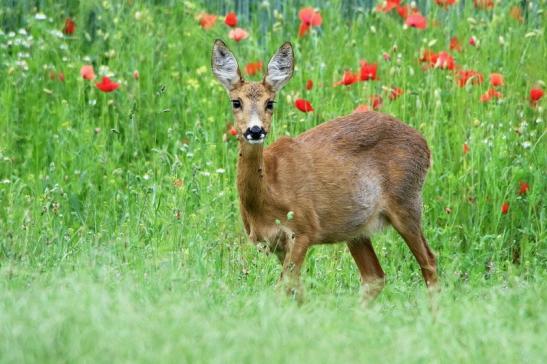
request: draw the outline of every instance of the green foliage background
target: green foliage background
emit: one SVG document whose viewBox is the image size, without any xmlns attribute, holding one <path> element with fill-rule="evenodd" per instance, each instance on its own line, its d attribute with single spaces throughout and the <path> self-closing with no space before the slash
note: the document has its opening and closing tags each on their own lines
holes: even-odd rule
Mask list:
<svg viewBox="0 0 547 364">
<path fill-rule="evenodd" d="M 416 262 L 400 238 L 390 230 L 373 241 L 389 280 L 386 288 L 374 305 L 363 310 L 359 303 L 359 276 L 344 245 L 314 247 L 308 256 L 304 274 L 307 301 L 300 307 L 274 289 L 280 269 L 275 258 L 266 256 L 248 243 L 240 221 L 234 179 L 238 143 L 225 132 L 231 118 L 229 99 L 209 72 L 210 49 L 214 38 L 227 39 L 228 28 L 219 20 L 212 30 L 201 30 L 195 17 L 203 10 L 219 12 L 230 5 L 218 3 L 142 1 L 114 2 L 5 1 L 0 11 L 0 323 L 0 362 L 299 362 L 541 362 L 545 356 L 546 296 L 545 170 L 546 164 L 544 99 L 535 107 L 529 106 L 529 89 L 545 80 L 544 1 L 529 1 L 522 25 L 507 15 L 520 1 L 499 2 L 493 11 L 477 11 L 468 0 L 446 11 L 428 2 L 419 2 L 432 25 L 427 30 L 403 29 L 399 16 L 370 12 L 368 2 L 318 2 L 324 26 L 299 40 L 297 12 L 304 3 L 278 2 L 242 12 L 240 25 L 250 31 L 249 40 L 228 43 L 242 64 L 256 60 L 266 61 L 283 40 L 294 41 L 297 61 L 296 75 L 279 96 L 270 142 L 282 135 L 295 135 L 331 118 L 348 113 L 375 93 L 384 96 L 384 110 L 420 130 L 429 142 L 434 160 L 424 191 L 426 235 L 438 257 L 442 285 L 437 315 L 432 315 Z M 423 49 L 446 50 L 452 35 L 460 38 L 464 51 L 453 55 L 463 68 L 480 70 L 487 80 L 480 86 L 458 87 L 451 72 L 439 70 L 422 71 L 418 59 Z M 360 59 L 379 63 L 380 81 L 332 88 L 347 68 L 357 69 Z M 105 95 L 78 75 L 81 66 L 88 63 L 122 83 L 119 91 Z M 503 99 L 484 104 L 479 101 L 492 71 L 504 74 Z M 292 106 L 298 96 L 310 100 L 317 112 L 303 115 Z M 74 36 L 67 37 L 58 33 L 68 15 L 78 24 Z M 402 87 L 406 94 L 391 103 L 383 87 Z M 519 180 L 530 184 L 528 194 L 518 195 Z M 466 44 L 472 34 L 481 41 L 478 49 Z M 511 204 L 507 216 L 499 211 L 504 200 Z M 310 92 L 304 88 L 309 78 L 316 84 Z M 383 51 L 391 54 L 392 62 L 383 62 Z M 471 150 L 463 154 L 464 142 Z"/>
</svg>

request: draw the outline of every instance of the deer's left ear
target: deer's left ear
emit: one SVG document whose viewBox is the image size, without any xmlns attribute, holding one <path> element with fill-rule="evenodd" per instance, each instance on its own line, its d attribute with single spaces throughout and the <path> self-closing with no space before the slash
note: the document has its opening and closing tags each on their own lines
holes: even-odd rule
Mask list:
<svg viewBox="0 0 547 364">
<path fill-rule="evenodd" d="M 292 45 L 290 42 L 285 42 L 278 50 L 269 62 L 267 71 L 263 83 L 271 87 L 275 92 L 279 91 L 292 77 L 294 68 L 294 55 Z"/>
</svg>

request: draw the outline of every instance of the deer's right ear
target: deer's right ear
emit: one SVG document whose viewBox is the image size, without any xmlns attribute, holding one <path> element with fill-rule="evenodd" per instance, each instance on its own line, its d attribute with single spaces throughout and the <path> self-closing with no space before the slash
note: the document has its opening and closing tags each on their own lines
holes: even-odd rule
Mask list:
<svg viewBox="0 0 547 364">
<path fill-rule="evenodd" d="M 237 61 L 234 56 L 222 40 L 217 39 L 214 43 L 212 51 L 212 56 L 211 60 L 212 70 L 215 76 L 222 85 L 229 91 L 233 90 L 243 82 Z"/>
<path fill-rule="evenodd" d="M 267 72 L 264 79 L 264 83 L 272 88 L 277 93 L 292 77 L 294 69 L 294 55 L 292 45 L 290 42 L 285 42 L 271 59 L 268 65 Z"/>
</svg>

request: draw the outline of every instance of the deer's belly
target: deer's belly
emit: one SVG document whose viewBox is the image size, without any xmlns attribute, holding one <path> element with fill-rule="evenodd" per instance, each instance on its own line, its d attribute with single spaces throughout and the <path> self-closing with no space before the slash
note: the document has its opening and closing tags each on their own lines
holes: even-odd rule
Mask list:
<svg viewBox="0 0 547 364">
<path fill-rule="evenodd" d="M 365 236 L 370 236 L 384 227 L 387 223 L 383 210 L 384 203 L 382 199 L 381 183 L 364 174 L 349 183 L 349 188 L 341 189 L 337 195 L 328 202 L 323 204 L 322 209 L 324 212 L 321 219 L 321 224 L 324 233 L 322 240 L 332 242 L 345 241 Z"/>
</svg>

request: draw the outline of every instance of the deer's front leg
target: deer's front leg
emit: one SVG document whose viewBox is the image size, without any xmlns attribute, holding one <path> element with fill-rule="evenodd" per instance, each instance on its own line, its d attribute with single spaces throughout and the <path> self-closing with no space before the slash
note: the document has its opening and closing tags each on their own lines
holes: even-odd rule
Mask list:
<svg viewBox="0 0 547 364">
<path fill-rule="evenodd" d="M 303 235 L 298 237 L 292 237 L 288 239 L 285 256 L 283 263 L 283 269 L 281 279 L 285 286 L 287 293 L 296 298 L 299 302 L 302 301 L 303 295 L 300 279 L 301 270 L 309 245 L 309 239 Z"/>
</svg>

